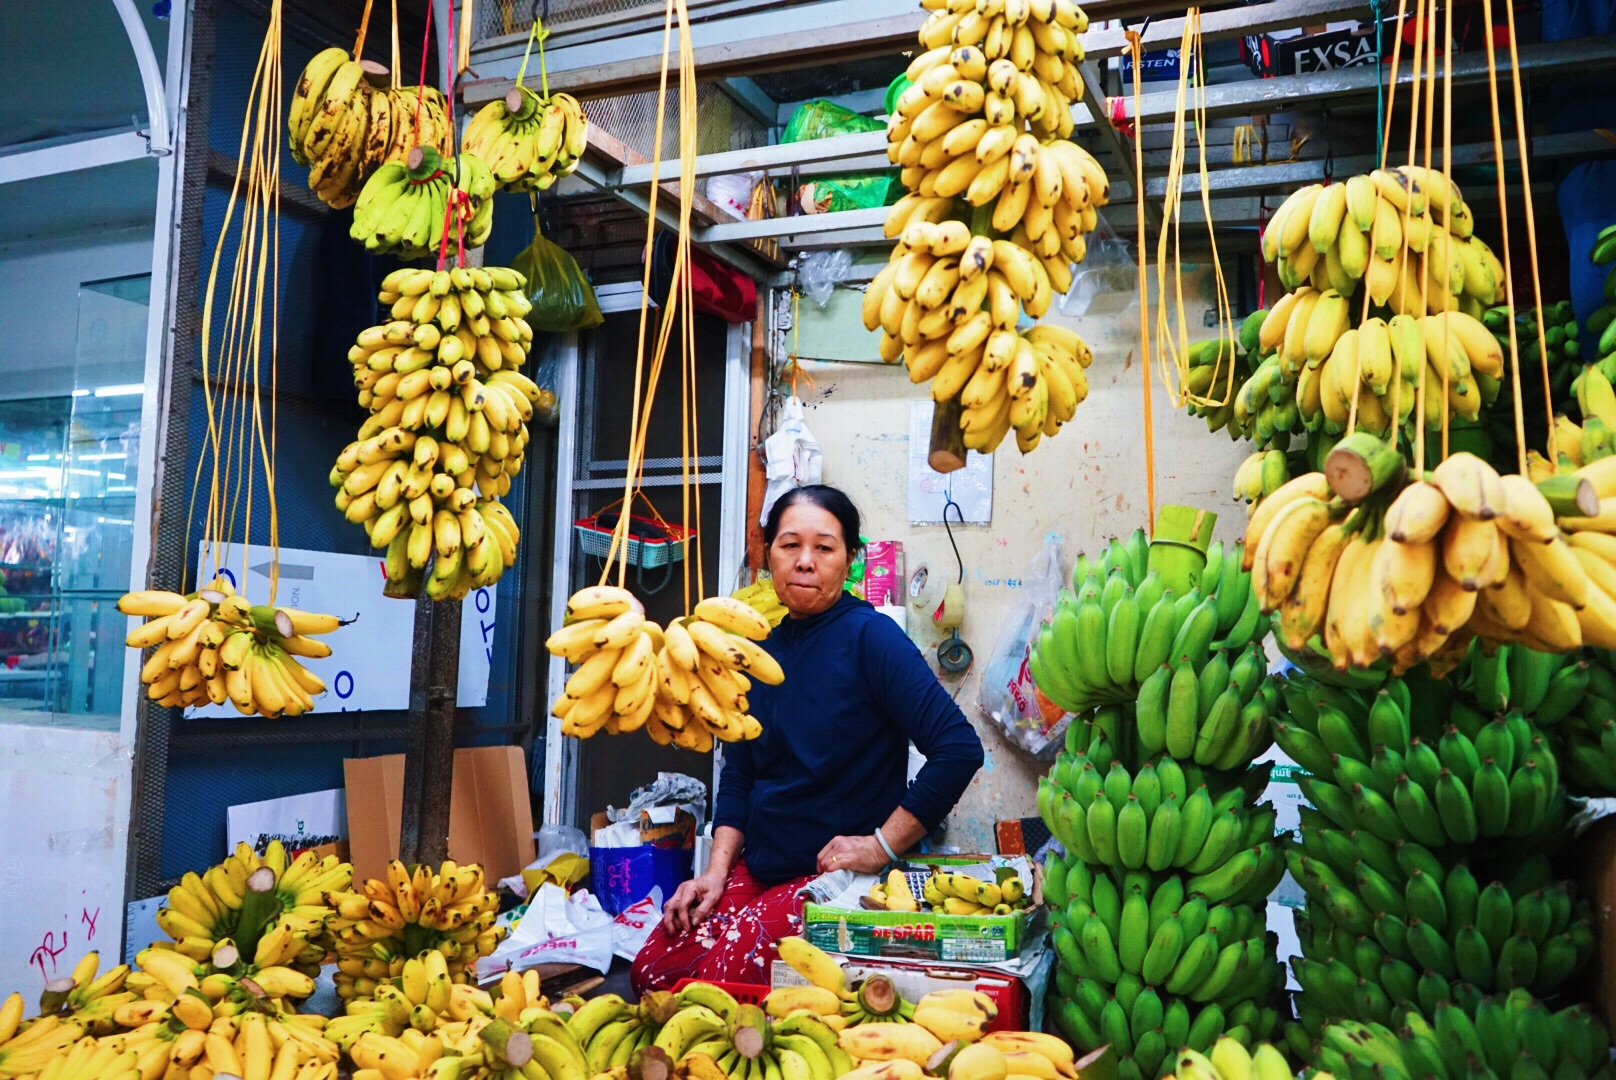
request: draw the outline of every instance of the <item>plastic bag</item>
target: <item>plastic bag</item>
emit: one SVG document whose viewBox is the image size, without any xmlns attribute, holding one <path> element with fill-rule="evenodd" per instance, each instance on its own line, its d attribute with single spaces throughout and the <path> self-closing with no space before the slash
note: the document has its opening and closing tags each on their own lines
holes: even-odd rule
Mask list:
<svg viewBox="0 0 1616 1080">
<path fill-rule="evenodd" d="M 542 236 L 536 216 L 533 242 L 511 261 L 511 267 L 527 277 L 527 294 L 533 305 L 526 318 L 533 330 L 556 332 L 590 329 L 604 322 L 592 286 L 574 258 L 562 248 Z"/>
<path fill-rule="evenodd" d="M 512 924 L 505 915 L 510 934 L 485 962 L 485 970 L 494 971 L 509 969 L 520 971 L 546 963 L 573 963 L 603 972 L 610 968 L 615 949 L 613 916 L 601 908 L 600 901 L 582 889 L 570 896 L 557 885 L 548 884 L 541 887 Z"/>
<path fill-rule="evenodd" d="M 1056 605 L 1065 575 L 1062 569 L 1062 538 L 1052 532 L 1032 565 L 1004 619 L 1001 631 L 983 671 L 979 694 L 979 706 L 999 725 L 1008 740 L 1036 757 L 1051 758 L 1058 752 L 1070 717 L 1036 690 L 1028 665 L 1031 642 Z"/>
<path fill-rule="evenodd" d="M 766 174 L 759 171 L 715 175 L 705 181 L 705 195 L 712 202 L 738 219 L 747 219 L 754 189 Z"/>
<path fill-rule="evenodd" d="M 834 212 L 843 210 L 876 208 L 894 202 L 903 192 L 896 169 L 822 177 L 804 184 L 798 189 L 797 200 L 806 213 Z M 780 139 L 781 143 L 789 143 L 885 129 L 884 123 L 824 100 L 805 102 L 794 111 Z"/>
<path fill-rule="evenodd" d="M 760 527 L 767 523 L 770 509 L 779 497 L 795 487 L 820 483 L 823 477 L 823 452 L 819 442 L 806 425 L 804 403 L 793 395 L 784 404 L 779 426 L 764 442 L 766 486 L 759 522 Z"/>
<path fill-rule="evenodd" d="M 533 403 L 534 421 L 555 428 L 559 419 L 558 396 L 560 373 L 560 360 L 553 350 L 547 349 L 545 355 L 534 371 L 533 380 L 538 388 L 536 399 Z"/>
<path fill-rule="evenodd" d="M 852 260 L 850 252 L 845 249 L 815 251 L 804 258 L 797 271 L 798 282 L 809 296 L 819 307 L 824 308 L 829 301 L 836 284 L 846 279 L 851 272 Z"/>
<path fill-rule="evenodd" d="M 1090 314 L 1119 314 L 1137 302 L 1138 272 L 1135 256 L 1128 242 L 1118 236 L 1101 215 L 1096 229 L 1089 239 L 1086 256 L 1067 293 L 1058 299 L 1058 309 L 1064 316 L 1075 317 Z"/>
</svg>

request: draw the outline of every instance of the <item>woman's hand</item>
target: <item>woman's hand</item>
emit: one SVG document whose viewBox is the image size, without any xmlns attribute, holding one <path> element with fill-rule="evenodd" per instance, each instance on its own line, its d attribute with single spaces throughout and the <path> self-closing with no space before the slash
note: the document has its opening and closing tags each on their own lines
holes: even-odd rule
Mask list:
<svg viewBox="0 0 1616 1080">
<path fill-rule="evenodd" d="M 665 903 L 662 924 L 663 930 L 671 935 L 683 935 L 703 923 L 722 897 L 726 883 L 723 877 L 704 874 L 681 883 L 670 900 Z"/>
<path fill-rule="evenodd" d="M 873 835 L 863 836 L 838 836 L 831 839 L 818 855 L 818 870 L 822 873 L 846 870 L 852 872 L 873 874 L 881 871 L 890 861 L 879 843 Z"/>
</svg>

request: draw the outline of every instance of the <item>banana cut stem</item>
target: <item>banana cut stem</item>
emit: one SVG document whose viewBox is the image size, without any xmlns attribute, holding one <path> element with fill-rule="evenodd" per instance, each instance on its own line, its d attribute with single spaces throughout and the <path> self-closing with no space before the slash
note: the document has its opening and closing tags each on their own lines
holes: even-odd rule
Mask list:
<svg viewBox="0 0 1616 1080">
<path fill-rule="evenodd" d="M 1386 442 L 1366 432 L 1357 432 L 1345 438 L 1334 448 L 1326 459 L 1324 471 L 1331 490 L 1350 503 L 1359 502 L 1388 484 L 1400 480 L 1405 471 L 1402 455 Z"/>
</svg>

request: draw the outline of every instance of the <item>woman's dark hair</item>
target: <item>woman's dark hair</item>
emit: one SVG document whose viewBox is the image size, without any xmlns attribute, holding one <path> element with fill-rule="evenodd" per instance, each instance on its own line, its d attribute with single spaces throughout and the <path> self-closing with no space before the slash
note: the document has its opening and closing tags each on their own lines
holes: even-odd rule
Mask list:
<svg viewBox="0 0 1616 1080">
<path fill-rule="evenodd" d="M 826 510 L 839 522 L 845 547 L 851 559 L 863 545 L 860 539 L 860 513 L 850 498 L 840 489 L 827 485 L 816 484 L 797 487 L 780 496 L 773 504 L 763 529 L 763 535 L 766 546 L 772 545 L 779 531 L 785 509 L 800 503 L 807 503 Z"/>
</svg>

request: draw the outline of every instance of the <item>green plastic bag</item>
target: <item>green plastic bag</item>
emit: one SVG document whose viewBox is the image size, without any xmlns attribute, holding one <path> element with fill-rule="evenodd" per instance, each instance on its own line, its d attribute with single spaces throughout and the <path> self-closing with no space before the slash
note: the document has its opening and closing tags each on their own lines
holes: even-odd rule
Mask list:
<svg viewBox="0 0 1616 1080">
<path fill-rule="evenodd" d="M 880 170 L 817 178 L 803 185 L 797 198 L 812 200 L 811 212 L 830 212 L 855 209 L 868 209 L 892 204 L 902 193 L 897 170 Z M 885 129 L 884 123 L 824 100 L 805 102 L 794 111 L 781 137 L 782 144 Z"/>
<path fill-rule="evenodd" d="M 569 253 L 543 236 L 536 216 L 533 242 L 512 260 L 511 267 L 527 277 L 527 294 L 534 307 L 525 317 L 534 330 L 553 332 L 590 329 L 604 322 L 592 285 L 576 261 Z"/>
</svg>

